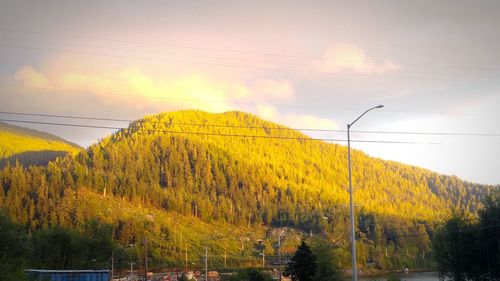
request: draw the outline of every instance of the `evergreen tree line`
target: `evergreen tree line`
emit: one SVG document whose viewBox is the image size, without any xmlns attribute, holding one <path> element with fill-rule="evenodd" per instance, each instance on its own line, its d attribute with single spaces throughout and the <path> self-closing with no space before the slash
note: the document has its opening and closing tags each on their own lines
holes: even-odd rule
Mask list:
<svg viewBox="0 0 500 281">
<path fill-rule="evenodd" d="M 438 229 L 433 244 L 434 254 L 440 275 L 455 281 L 478 280 L 500 280 L 500 192 L 486 200 L 485 208 L 479 212 L 479 220 L 474 220 L 461 211 L 454 211 L 452 215 L 446 222 L 443 227 Z"/>
<path fill-rule="evenodd" d="M 109 225 L 103 224 L 96 220 L 93 220 L 86 223 L 85 228 L 82 232 L 58 227 L 52 227 L 38 230 L 28 234 L 23 227 L 11 221 L 9 217 L 2 211 L 0 211 L 0 280 L 12 281 L 24 280 L 24 269 L 29 268 L 56 269 L 77 269 L 108 268 L 112 252 L 115 247 L 112 238 L 112 229 Z"/>
<path fill-rule="evenodd" d="M 69 155 L 49 163 L 46 167 L 9 164 L 0 171 L 0 206 L 27 231 L 32 233 L 55 226 L 59 226 L 82 232 L 89 221 L 108 211 L 97 203 L 91 208 L 85 206 L 84 190 L 105 198 L 110 197 L 129 203 L 137 210 L 148 208 L 188 216 L 207 223 L 225 223 L 236 226 L 259 227 L 292 227 L 307 232 L 323 235 L 344 249 L 340 262 L 349 260 L 347 248 L 348 210 L 344 205 L 348 200 L 346 173 L 346 149 L 342 146 L 317 142 L 245 138 L 224 138 L 216 136 L 169 134 L 164 131 L 208 132 L 213 134 L 236 133 L 277 137 L 306 137 L 300 133 L 290 130 L 274 130 L 283 127 L 240 112 L 213 114 L 196 111 L 183 111 L 152 116 L 133 123 L 128 129 L 117 132 L 75 155 Z M 453 205 L 470 213 L 475 213 L 488 192 L 487 187 L 462 181 L 455 177 L 442 176 L 425 170 L 396 163 L 371 158 L 359 152 L 353 152 L 353 177 L 356 189 L 357 217 L 356 238 L 360 241 L 359 254 L 360 263 L 374 263 L 383 269 L 404 265 L 424 266 L 429 252 L 435 223 L 446 215 L 443 206 Z M 113 239 L 124 246 L 136 243 L 144 234 L 147 222 L 126 218 L 113 218 Z M 176 230 L 165 227 L 162 231 L 161 244 L 168 248 L 178 247 L 174 241 Z M 225 124 L 231 127 L 178 127 L 175 123 L 201 123 Z M 234 129 L 239 126 L 253 126 L 253 129 Z"/>
</svg>

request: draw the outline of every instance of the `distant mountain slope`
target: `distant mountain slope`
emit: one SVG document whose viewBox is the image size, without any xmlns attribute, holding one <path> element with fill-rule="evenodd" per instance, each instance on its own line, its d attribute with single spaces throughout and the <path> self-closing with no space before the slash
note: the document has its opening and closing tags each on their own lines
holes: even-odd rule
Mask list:
<svg viewBox="0 0 500 281">
<path fill-rule="evenodd" d="M 116 182 L 112 184 L 117 192 L 128 193 L 129 189 L 120 180 L 121 171 L 130 169 L 131 173 L 139 175 L 141 171 L 147 171 L 147 177 L 141 174 L 139 180 L 150 186 L 158 186 L 157 190 L 182 189 L 192 194 L 206 195 L 216 190 L 213 199 L 229 197 L 243 206 L 236 206 L 247 215 L 251 212 L 254 220 L 270 223 L 268 216 L 282 223 L 295 224 L 304 216 L 307 210 L 324 214 L 331 213 L 330 207 L 348 203 L 347 182 L 347 152 L 344 146 L 315 141 L 297 140 L 292 138 L 309 138 L 301 133 L 241 112 L 229 112 L 222 114 L 212 114 L 199 111 L 181 111 L 147 117 L 131 124 L 129 130 L 124 130 L 91 147 L 88 152 L 91 161 L 82 163 L 96 170 L 109 171 L 117 176 Z M 431 220 L 443 217 L 450 207 L 454 206 L 474 212 L 480 200 L 485 195 L 483 186 L 463 181 L 456 177 L 445 176 L 420 168 L 370 157 L 359 151 L 353 151 L 353 180 L 356 187 L 356 202 L 369 212 L 415 219 Z M 197 212 L 212 217 L 212 212 L 198 207 Z M 237 137 L 230 135 L 253 135 L 265 138 Z M 247 198 L 238 198 L 235 191 L 246 193 Z M 109 156 L 100 162 L 99 153 Z M 270 209 L 274 209 L 271 214 L 266 214 Z"/>
<path fill-rule="evenodd" d="M 146 232 L 152 234 L 150 221 L 131 222 L 125 217 L 105 215 L 110 207 L 96 203 L 90 208 L 83 208 L 79 191 L 84 191 L 94 196 L 112 197 L 114 202 L 122 201 L 138 212 L 144 208 L 165 212 L 171 216 L 189 217 L 204 224 L 239 226 L 262 233 L 262 228 L 288 227 L 308 233 L 323 236 L 344 251 L 341 259 L 348 261 L 348 232 L 347 151 L 345 146 L 309 140 L 301 133 L 243 112 L 231 112 L 215 114 L 198 111 L 178 111 L 146 117 L 78 153 L 51 163 L 45 168 L 8 167 L 1 171 L 0 205 L 28 228 L 38 228 L 56 224 L 78 229 L 88 218 L 97 217 L 111 219 L 116 227 L 116 240 L 125 245 L 133 243 Z M 375 259 L 383 268 L 400 267 L 404 263 L 424 265 L 435 226 L 455 207 L 473 213 L 481 206 L 481 201 L 492 187 L 465 182 L 456 177 L 445 176 L 420 168 L 370 157 L 359 151 L 353 151 L 353 177 L 355 190 L 358 251 L 361 264 Z M 170 249 L 179 246 L 177 231 L 168 224 L 154 226 L 162 228 L 163 237 L 155 237 L 159 244 Z M 183 237 L 198 246 L 202 240 L 200 233 L 188 233 Z M 225 239 L 236 239 L 230 235 Z"/>
<path fill-rule="evenodd" d="M 79 150 L 79 146 L 66 141 L 61 138 L 50 134 L 27 128 L 11 125 L 6 123 L 0 122 L 0 166 L 4 165 L 8 162 L 15 163 L 15 161 L 19 161 L 24 164 L 42 164 L 46 164 L 57 157 L 63 156 L 68 152 L 73 152 Z"/>
</svg>

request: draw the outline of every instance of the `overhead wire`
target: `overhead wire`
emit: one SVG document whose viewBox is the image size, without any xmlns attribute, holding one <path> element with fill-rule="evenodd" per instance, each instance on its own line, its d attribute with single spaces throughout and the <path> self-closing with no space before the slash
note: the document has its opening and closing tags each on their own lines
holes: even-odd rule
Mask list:
<svg viewBox="0 0 500 281">
<path fill-rule="evenodd" d="M 38 51 L 49 52 L 69 53 L 78 55 L 97 56 L 109 57 L 113 58 L 138 60 L 147 61 L 158 63 L 170 62 L 175 63 L 190 63 L 207 65 L 214 66 L 249 69 L 268 70 L 278 70 L 278 68 L 273 67 L 255 66 L 249 65 L 229 64 L 225 64 L 213 62 L 209 62 L 181 60 L 170 58 L 157 58 L 137 57 L 121 55 L 114 54 L 94 53 L 92 52 L 76 51 L 59 49 L 43 48 L 31 46 L 25 46 L 4 44 L 0 43 L 0 47 L 14 48 L 19 49 L 30 49 Z M 308 72 L 310 71 L 298 70 L 296 71 L 303 72 Z"/>
<path fill-rule="evenodd" d="M 67 50 L 42 48 L 31 46 L 22 46 L 16 45 L 0 44 L 0 46 L 16 48 L 30 48 L 36 50 L 58 52 L 66 52 L 78 54 L 110 56 L 113 57 L 127 58 L 127 56 L 113 54 L 113 55 L 108 54 L 87 52 Z M 217 61 L 223 60 L 244 61 L 272 65 L 276 64 L 275 62 L 271 63 L 268 61 L 260 61 L 250 60 L 243 58 L 212 57 L 194 54 L 181 54 L 177 53 L 176 55 L 214 59 Z M 318 67 L 313 65 L 317 62 L 307 64 L 292 62 L 278 62 L 278 64 L 289 64 L 297 66 L 301 66 L 300 70 L 303 70 L 303 66 L 313 66 L 313 69 L 308 70 L 305 72 L 318 72 Z M 126 49 L 109 47 L 110 46 L 92 46 L 80 44 L 79 46 L 94 48 L 119 50 L 123 51 L 127 51 Z M 218 64 L 208 63 L 213 65 L 237 67 L 243 67 L 241 65 L 236 65 Z M 9 40 L 37 41 L 32 39 L 18 38 L 15 39 L 3 38 Z M 201 63 L 205 64 L 208 62 L 202 62 L 198 61 L 194 62 L 186 61 L 179 61 L 186 63 Z M 128 58 L 135 59 L 148 59 L 144 57 L 136 57 L 128 56 Z M 414 74 L 430 74 L 423 72 L 414 72 Z M 480 78 L 484 78 L 484 73 L 479 77 L 475 77 L 475 79 Z M 176 61 L 171 58 L 164 58 L 174 62 Z M 272 67 L 270 68 L 263 68 L 264 69 L 276 69 L 276 67 Z M 496 79 L 497 78 L 496 74 L 490 78 Z M 154 58 L 154 60 L 162 60 L 162 58 Z M 254 66 L 243 66 L 244 67 L 255 68 Z M 78 45 L 75 43 L 64 43 L 67 44 Z M 435 75 L 440 73 L 431 73 L 431 74 Z M 354 60 L 354 62 L 359 62 L 359 60 Z M 449 75 L 449 73 L 442 73 L 440 74 L 445 74 Z M 321 70 L 320 72 L 329 72 Z M 95 38 L 91 40 L 99 40 Z M 317 57 L 315 61 L 319 61 Z M 48 42 L 49 44 L 55 42 Z M 261 66 L 256 68 L 261 68 L 263 67 Z M 323 61 L 324 57 L 320 60 Z M 340 60 L 339 58 L 334 61 Z M 19 30 L 14 32 L 20 32 Z M 346 59 L 342 59 L 343 62 Z M 357 74 L 363 74 L 362 72 Z"/>
<path fill-rule="evenodd" d="M 269 65 L 286 65 L 294 67 L 309 67 L 316 69 L 324 65 L 324 62 L 333 62 L 338 63 L 353 62 L 358 63 L 362 60 L 358 60 L 339 58 L 334 59 L 336 60 L 320 59 L 318 58 L 314 61 L 302 62 L 278 61 L 260 60 L 244 58 L 232 57 L 211 56 L 202 54 L 182 53 L 162 50 L 162 54 L 167 54 L 170 56 L 176 56 L 196 58 L 206 59 L 210 59 L 218 61 L 228 61 Z M 109 46 L 104 46 L 92 45 L 70 42 L 63 42 L 64 45 L 95 49 L 119 51 L 124 52 L 139 52 L 142 54 L 147 54 L 158 55 L 153 52 L 141 50 L 134 50 Z M 451 73 L 422 71 L 418 71 L 405 69 L 403 72 L 413 74 L 425 74 L 454 76 L 458 75 L 460 79 L 460 73 Z M 58 42 L 44 41 L 39 39 L 13 38 L 3 38 L 4 40 L 17 41 L 23 41 L 35 43 L 50 44 L 55 44 L 62 45 Z M 484 73 L 479 75 L 472 75 L 472 78 L 488 78 L 497 79 L 499 75 L 495 74 L 485 75 Z M 323 73 L 328 71 L 319 71 Z M 465 75 L 471 76 L 470 73 Z M 164 58 L 168 60 L 172 58 Z"/>
<path fill-rule="evenodd" d="M 205 123 L 168 122 L 164 121 L 150 121 L 143 119 L 138 120 L 118 118 L 107 118 L 83 116 L 65 115 L 53 114 L 31 113 L 7 111 L 0 111 L 0 114 L 43 117 L 84 120 L 122 122 L 132 122 L 150 124 L 160 124 L 184 126 L 207 127 L 254 129 L 272 130 L 283 131 L 300 131 L 323 132 L 335 132 L 344 133 L 348 131 L 341 129 L 304 128 L 293 128 L 278 126 L 274 127 L 270 126 L 258 126 L 236 125 Z M 449 136 L 470 136 L 493 137 L 500 137 L 500 133 L 472 133 L 450 132 L 421 132 L 399 131 L 385 131 L 363 130 L 350 130 L 354 133 L 379 134 L 410 135 L 426 135 Z"/>
<path fill-rule="evenodd" d="M 183 131 L 148 129 L 140 128 L 136 131 L 156 132 L 163 133 L 179 134 L 194 135 L 211 136 L 232 137 L 249 138 L 272 139 L 288 140 L 307 141 L 341 142 L 348 142 L 344 139 L 322 138 L 300 137 L 273 136 L 267 135 L 254 135 L 240 134 L 218 133 Z M 34 121 L 10 119 L 1 118 L 0 121 L 9 122 L 31 124 L 48 125 L 59 126 L 76 127 L 100 129 L 117 130 L 129 130 L 134 131 L 134 128 L 96 125 L 76 124 L 52 122 Z M 397 141 L 373 140 L 350 140 L 351 142 L 362 143 L 372 143 L 395 144 L 414 144 L 437 145 L 443 143 L 437 142 L 419 142 Z"/>
<path fill-rule="evenodd" d="M 122 55 L 117 54 L 101 53 L 49 48 L 42 47 L 15 45 L 0 43 L 0 47 L 19 49 L 28 49 L 45 52 L 55 52 L 91 56 L 100 56 L 123 59 L 127 59 L 149 61 L 156 63 L 164 62 L 179 63 L 186 63 L 199 64 L 220 67 L 266 70 L 271 70 L 278 71 L 276 70 L 304 73 L 313 73 L 332 74 L 331 72 L 325 69 L 321 69 L 317 67 L 307 68 L 302 67 L 298 68 L 287 68 L 279 67 L 279 64 L 271 63 L 267 63 L 270 67 L 251 65 L 233 64 L 205 61 L 198 61 L 181 60 L 173 58 L 161 57 L 163 58 L 142 57 Z M 442 77 L 440 78 L 431 77 L 405 76 L 404 73 L 400 74 L 391 75 L 396 78 L 404 78 L 434 81 L 448 81 L 452 80 L 456 82 L 470 82 L 473 80 L 484 80 L 493 79 L 496 84 L 497 76 L 488 78 L 480 77 L 474 77 L 462 80 L 451 78 Z M 335 77 L 353 79 L 354 77 L 345 73 L 334 73 Z M 360 72 L 356 72 L 357 75 L 370 75 L 370 73 Z"/>
<path fill-rule="evenodd" d="M 319 60 L 325 60 L 324 57 L 313 56 L 292 54 L 250 51 L 246 51 L 231 49 L 207 47 L 208 46 L 194 46 L 176 43 L 145 41 L 143 40 L 137 41 L 115 38 L 111 38 L 79 35 L 63 33 L 45 32 L 33 30 L 24 30 L 16 28 L 4 27 L 0 27 L 0 31 L 22 34 L 29 34 L 41 36 L 65 38 L 70 38 L 82 40 L 104 41 L 111 42 L 144 46 L 170 47 L 174 48 L 189 49 L 200 51 L 209 51 L 223 53 L 232 53 L 248 55 L 255 55 L 277 57 L 291 58 L 296 59 Z M 495 67 L 489 68 L 484 68 L 457 66 L 430 65 L 433 67 L 453 69 L 454 68 L 462 69 L 467 68 L 477 70 L 484 70 L 499 71 L 499 69 Z M 343 58 L 340 61 L 354 62 L 358 62 L 361 60 Z M 384 58 L 373 62 L 384 63 L 388 59 Z M 336 59 L 333 61 L 338 61 L 340 59 Z"/>
</svg>

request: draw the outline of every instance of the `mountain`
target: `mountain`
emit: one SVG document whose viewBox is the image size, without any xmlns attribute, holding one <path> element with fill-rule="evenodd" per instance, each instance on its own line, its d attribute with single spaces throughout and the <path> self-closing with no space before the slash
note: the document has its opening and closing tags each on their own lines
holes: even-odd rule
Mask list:
<svg viewBox="0 0 500 281">
<path fill-rule="evenodd" d="M 31 231 L 54 224 L 80 230 L 86 221 L 97 218 L 113 225 L 114 239 L 122 245 L 140 244 L 141 237 L 148 236 L 154 250 L 150 255 L 154 261 L 178 265 L 183 263 L 182 251 L 188 242 L 194 262 L 203 255 L 203 245 L 209 245 L 219 258 L 228 251 L 231 257 L 259 262 L 258 250 L 262 242 L 276 252 L 277 233 L 284 230 L 284 252 L 299 242 L 303 233 L 328 239 L 338 250 L 340 264 L 349 265 L 348 230 L 347 151 L 345 146 L 316 141 L 301 133 L 243 112 L 230 112 L 215 114 L 198 111 L 178 111 L 149 116 L 135 122 L 86 149 L 50 163 L 45 167 L 31 167 L 13 166 L 4 168 L 0 174 L 3 191 L 0 195 L 1 206 L 17 221 Z M 396 268 L 406 264 L 429 265 L 430 240 L 435 229 L 453 206 L 474 215 L 492 187 L 466 182 L 454 176 L 445 176 L 420 168 L 370 157 L 359 151 L 352 151 L 353 179 L 355 190 L 358 249 L 358 255 L 361 265 L 375 264 L 383 268 Z"/>
<path fill-rule="evenodd" d="M 25 165 L 44 165 L 58 157 L 63 157 L 69 152 L 76 152 L 81 148 L 77 145 L 64 140 L 56 136 L 43 132 L 27 128 L 11 125 L 0 121 L 0 168 L 9 162 L 13 165 L 17 161 Z"/>
</svg>

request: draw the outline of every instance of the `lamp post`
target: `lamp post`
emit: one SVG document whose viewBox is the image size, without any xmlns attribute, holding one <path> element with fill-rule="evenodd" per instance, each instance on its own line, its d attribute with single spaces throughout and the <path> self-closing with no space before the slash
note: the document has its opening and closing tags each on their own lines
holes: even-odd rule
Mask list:
<svg viewBox="0 0 500 281">
<path fill-rule="evenodd" d="M 348 151 L 348 173 L 349 181 L 350 203 L 350 212 L 351 234 L 351 243 L 352 265 L 352 280 L 357 281 L 356 257 L 355 233 L 354 211 L 353 198 L 352 177 L 351 164 L 350 141 L 350 129 L 352 125 L 353 125 L 361 118 L 367 113 L 372 110 L 381 108 L 385 107 L 382 105 L 378 105 L 367 110 L 358 117 L 351 123 L 347 125 L 347 129 Z"/>
</svg>

